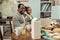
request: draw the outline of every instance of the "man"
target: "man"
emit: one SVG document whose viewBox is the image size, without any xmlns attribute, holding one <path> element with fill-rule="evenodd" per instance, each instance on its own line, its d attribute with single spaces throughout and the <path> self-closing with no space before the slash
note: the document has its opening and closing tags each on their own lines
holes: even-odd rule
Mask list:
<svg viewBox="0 0 60 40">
<path fill-rule="evenodd" d="M 18 12 L 16 16 L 14 18 L 14 27 L 19 27 L 21 25 L 19 24 L 25 23 L 25 15 L 26 17 L 25 12 L 25 8 L 24 4 L 19 4 L 18 7 L 18 11 L 17 9 Z"/>
</svg>

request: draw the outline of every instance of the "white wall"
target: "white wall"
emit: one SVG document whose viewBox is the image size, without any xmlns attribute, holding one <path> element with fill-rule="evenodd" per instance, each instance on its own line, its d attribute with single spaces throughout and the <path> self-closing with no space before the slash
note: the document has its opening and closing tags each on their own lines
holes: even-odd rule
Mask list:
<svg viewBox="0 0 60 40">
<path fill-rule="evenodd" d="M 29 2 L 20 2 L 22 3 L 26 6 L 29 6 Z"/>
<path fill-rule="evenodd" d="M 2 4 L 0 6 L 1 7 L 0 10 L 1 11 L 3 16 L 14 16 L 15 15 L 17 11 L 17 7 L 18 3 L 16 2 L 13 1 L 15 0 L 7 0 L 9 1 L 4 0 Z"/>
<path fill-rule="evenodd" d="M 15 1 L 18 1 L 16 0 L 7 0 L 9 1 L 5 0 L 4 0 L 2 4 L 0 6 L 0 11 L 1 11 L 3 16 L 15 16 L 17 12 L 17 7 L 19 3 Z M 29 3 L 27 2 L 20 2 L 27 6 L 29 6 Z"/>
<path fill-rule="evenodd" d="M 40 18 L 40 0 L 29 0 L 29 4 L 32 9 L 32 14 L 34 18 L 36 18 L 34 17 Z"/>
<path fill-rule="evenodd" d="M 52 9 L 51 18 L 54 19 L 60 19 L 60 6 L 53 6 Z"/>
<path fill-rule="evenodd" d="M 1 6 L 0 4 L 0 11 L 2 11 L 3 16 L 15 16 L 16 15 L 18 3 L 16 2 L 13 1 L 15 0 L 7 0 L 9 1 L 4 0 L 2 4 Z M 40 17 L 40 0 L 36 1 L 38 0 L 29 0 L 29 2 L 20 2 L 27 6 L 30 6 L 32 9 L 32 13 L 33 17 L 41 18 Z"/>
</svg>

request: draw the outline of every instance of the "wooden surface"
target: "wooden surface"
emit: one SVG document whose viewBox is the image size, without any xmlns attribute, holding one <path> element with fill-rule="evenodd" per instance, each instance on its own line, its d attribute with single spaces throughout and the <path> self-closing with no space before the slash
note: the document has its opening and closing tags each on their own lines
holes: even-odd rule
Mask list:
<svg viewBox="0 0 60 40">
<path fill-rule="evenodd" d="M 0 29 L 0 39 L 3 40 L 3 37 L 1 31 L 1 27 Z"/>
<path fill-rule="evenodd" d="M 24 35 L 19 35 L 18 37 L 14 34 L 16 33 L 12 33 L 12 40 L 44 40 L 42 39 L 33 39 L 31 38 L 31 34 L 32 33 L 28 32 Z"/>
</svg>

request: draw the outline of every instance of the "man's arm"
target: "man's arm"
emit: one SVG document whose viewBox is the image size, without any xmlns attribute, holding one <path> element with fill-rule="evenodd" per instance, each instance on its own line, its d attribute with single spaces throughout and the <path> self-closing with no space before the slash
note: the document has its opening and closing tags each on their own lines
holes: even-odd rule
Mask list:
<svg viewBox="0 0 60 40">
<path fill-rule="evenodd" d="M 24 20 L 22 16 L 20 16 L 19 15 L 18 20 L 20 23 L 24 23 Z"/>
</svg>

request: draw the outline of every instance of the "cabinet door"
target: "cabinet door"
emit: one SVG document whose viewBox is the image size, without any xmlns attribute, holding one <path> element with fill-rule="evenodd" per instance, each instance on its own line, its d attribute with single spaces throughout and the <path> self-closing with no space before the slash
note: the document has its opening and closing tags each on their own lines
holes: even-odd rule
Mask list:
<svg viewBox="0 0 60 40">
<path fill-rule="evenodd" d="M 52 11 L 51 18 L 54 19 L 60 19 L 60 6 L 52 6 Z"/>
</svg>

